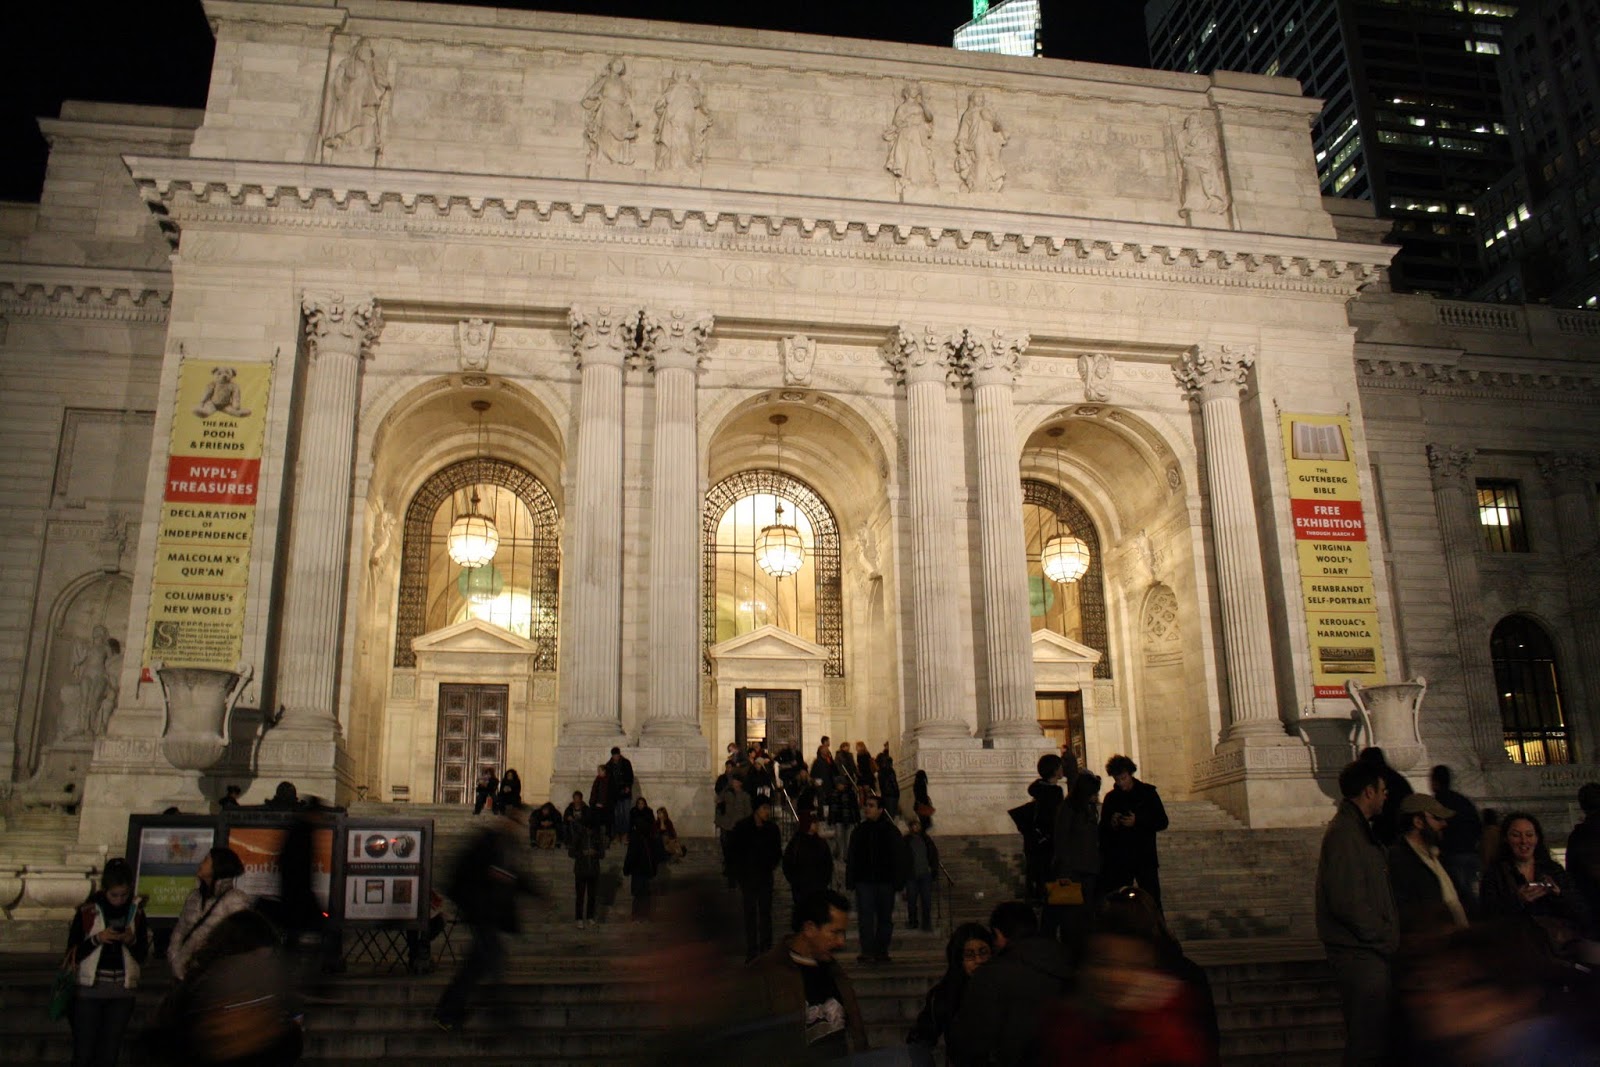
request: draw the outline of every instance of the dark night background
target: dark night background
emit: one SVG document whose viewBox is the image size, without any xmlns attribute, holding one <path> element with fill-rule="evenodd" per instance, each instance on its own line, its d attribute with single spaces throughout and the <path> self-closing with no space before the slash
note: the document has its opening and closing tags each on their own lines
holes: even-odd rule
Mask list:
<svg viewBox="0 0 1600 1067">
<path fill-rule="evenodd" d="M 0 199 L 37 200 L 47 151 L 34 118 L 56 115 L 63 98 L 199 108 L 205 105 L 213 43 L 199 0 L 30 0 L 7 7 L 8 28 L 0 42 Z M 761 28 L 924 44 L 949 47 L 953 30 L 972 16 L 969 0 L 590 0 L 503 0 L 479 5 Z M 1053 56 L 1139 66 L 1148 65 L 1140 0 L 1045 0 L 1045 18 Z"/>
</svg>

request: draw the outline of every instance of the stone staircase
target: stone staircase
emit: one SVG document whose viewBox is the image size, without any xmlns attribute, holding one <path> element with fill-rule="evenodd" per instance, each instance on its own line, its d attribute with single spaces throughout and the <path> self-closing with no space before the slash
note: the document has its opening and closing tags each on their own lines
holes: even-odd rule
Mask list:
<svg viewBox="0 0 1600 1067">
<path fill-rule="evenodd" d="M 342 1064 L 382 1059 L 391 1064 L 596 1064 L 631 1063 L 661 1032 L 647 1009 L 671 979 L 642 965 L 662 937 L 662 926 L 629 923 L 631 904 L 619 847 L 607 853 L 601 883 L 600 925 L 580 930 L 572 918 L 571 862 L 563 851 L 533 852 L 529 864 L 546 895 L 526 904 L 500 1016 L 475 1019 L 460 1033 L 440 1033 L 431 1022 L 432 1009 L 454 965 L 447 957 L 433 974 L 412 975 L 361 964 L 329 983 L 322 1001 L 308 1005 L 306 1063 Z M 1248 831 L 1209 804 L 1173 803 L 1171 830 L 1162 835 L 1163 879 L 1170 923 L 1188 951 L 1210 974 L 1224 1038 L 1224 1064 L 1316 1066 L 1338 1062 L 1343 1032 L 1334 990 L 1309 922 L 1318 830 Z M 954 884 L 945 884 L 935 933 L 909 932 L 897 922 L 892 965 L 856 967 L 854 938 L 841 954 L 857 986 L 874 1047 L 900 1046 L 929 984 L 941 971 L 944 939 L 953 922 L 985 919 L 995 903 L 1021 894 L 1020 842 L 1014 837 L 940 838 L 941 856 Z M 10 1063 L 41 1064 L 67 1060 L 70 1038 L 64 1024 L 49 1024 L 44 1010 L 57 931 L 49 953 L 0 956 L 0 1031 Z M 433 817 L 440 877 L 483 817 L 460 807 L 361 804 L 350 813 L 360 817 Z M 689 854 L 667 866 L 658 889 L 700 880 L 720 887 L 720 856 L 714 839 L 686 839 Z M 146 1019 L 166 984 L 165 967 L 151 967 L 137 1020 Z M 785 929 L 787 902 L 780 886 L 775 927 Z M 738 894 L 728 892 L 729 923 L 737 924 Z M 465 928 L 450 937 L 455 952 L 465 952 Z M 738 973 L 737 945 L 727 959 L 728 973 Z M 128 1054 L 124 1064 L 148 1062 Z"/>
</svg>

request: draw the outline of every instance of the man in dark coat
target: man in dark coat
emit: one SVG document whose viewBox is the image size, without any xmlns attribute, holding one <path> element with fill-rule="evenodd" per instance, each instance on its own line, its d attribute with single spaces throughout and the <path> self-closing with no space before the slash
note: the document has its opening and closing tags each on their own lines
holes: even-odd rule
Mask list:
<svg viewBox="0 0 1600 1067">
<path fill-rule="evenodd" d="M 846 863 L 846 888 L 856 892 L 859 917 L 861 950 L 858 962 L 888 962 L 896 894 L 904 887 L 910 872 L 910 854 L 902 836 L 891 820 L 884 815 L 877 796 L 869 794 L 862 805 L 863 821 L 851 836 Z"/>
<path fill-rule="evenodd" d="M 455 976 L 443 992 L 435 1013 L 436 1022 L 444 1030 L 457 1030 L 465 1020 L 467 1005 L 474 986 L 485 979 L 497 981 L 504 967 L 506 952 L 501 934 L 517 932 L 516 895 L 521 892 L 535 893 L 534 882 L 516 865 L 514 850 L 526 836 L 528 813 L 523 805 L 512 805 L 491 826 L 479 832 L 456 861 L 449 883 L 448 895 L 455 901 L 459 916 L 471 928 L 471 946 Z"/>
<path fill-rule="evenodd" d="M 1102 802 L 1100 829 L 1102 860 L 1100 885 L 1107 893 L 1132 883 L 1149 893 L 1159 909 L 1161 902 L 1156 834 L 1168 828 L 1169 820 L 1156 788 L 1135 778 L 1137 767 L 1131 759 L 1123 755 L 1114 755 L 1106 764 L 1107 773 L 1114 781 L 1114 786 Z"/>
<path fill-rule="evenodd" d="M 812 816 L 801 814 L 798 831 L 793 836 L 783 856 L 782 869 L 791 889 L 793 900 L 796 905 L 807 893 L 831 886 L 834 863 L 832 853 L 827 841 L 819 835 L 819 822 Z"/>
<path fill-rule="evenodd" d="M 989 918 L 995 938 L 995 953 L 991 961 L 974 971 L 946 1037 L 951 1063 L 1005 1067 L 1040 1062 L 1040 1025 L 1049 1003 L 1066 991 L 1072 973 L 1062 946 L 1053 939 L 1041 936 L 1033 909 L 1020 900 L 999 904 Z"/>
<path fill-rule="evenodd" d="M 729 851 L 734 875 L 741 891 L 745 923 L 746 963 L 773 947 L 772 902 L 775 870 L 784 857 L 780 830 L 771 817 L 772 807 L 770 799 L 760 798 L 755 803 L 751 815 L 741 820 L 731 831 Z"/>
<path fill-rule="evenodd" d="M 620 747 L 612 747 L 608 763 L 612 827 L 613 836 L 619 838 L 626 835 L 629 828 L 630 814 L 633 804 L 635 777 L 632 764 L 621 752 Z"/>
<path fill-rule="evenodd" d="M 1440 859 L 1440 843 L 1454 813 L 1433 797 L 1415 793 L 1399 805 L 1401 836 L 1388 851 L 1389 872 L 1402 940 L 1446 932 L 1467 926 L 1465 912 L 1453 882 Z"/>
<path fill-rule="evenodd" d="M 1394 843 L 1400 833 L 1398 809 L 1401 803 L 1415 791 L 1404 776 L 1387 764 L 1386 755 L 1380 747 L 1369 747 L 1359 752 L 1358 761 L 1371 765 L 1380 773 L 1385 782 L 1386 798 L 1383 808 L 1373 820 L 1372 825 L 1380 843 L 1386 848 Z"/>
<path fill-rule="evenodd" d="M 1566 858 L 1566 867 L 1574 885 L 1590 907 L 1591 925 L 1588 935 L 1590 939 L 1600 939 L 1600 783 L 1590 782 L 1581 787 L 1578 792 L 1579 807 L 1585 814 L 1584 820 L 1576 825 L 1569 836 Z"/>
<path fill-rule="evenodd" d="M 848 920 L 849 901 L 833 890 L 821 889 L 808 894 L 794 908 L 792 934 L 748 966 L 743 990 L 751 1033 L 759 1033 L 772 1024 L 788 1030 L 791 1054 L 784 1062 L 808 1063 L 843 1058 L 867 1050 L 867 1038 L 862 1013 L 850 981 L 834 957 L 843 946 Z"/>
</svg>

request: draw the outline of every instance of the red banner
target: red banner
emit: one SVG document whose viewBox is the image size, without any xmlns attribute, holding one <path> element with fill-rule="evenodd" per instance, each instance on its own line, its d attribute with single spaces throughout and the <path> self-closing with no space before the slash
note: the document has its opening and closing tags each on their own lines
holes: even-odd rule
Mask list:
<svg viewBox="0 0 1600 1067">
<path fill-rule="evenodd" d="M 171 456 L 169 460 L 164 500 L 170 503 L 186 503 L 252 505 L 256 503 L 260 466 L 260 458 L 240 459 L 209 457 Z"/>
<path fill-rule="evenodd" d="M 1362 504 L 1358 501 L 1351 501 L 1291 498 L 1291 509 L 1296 540 L 1319 540 L 1349 542 L 1364 542 L 1366 538 Z"/>
</svg>

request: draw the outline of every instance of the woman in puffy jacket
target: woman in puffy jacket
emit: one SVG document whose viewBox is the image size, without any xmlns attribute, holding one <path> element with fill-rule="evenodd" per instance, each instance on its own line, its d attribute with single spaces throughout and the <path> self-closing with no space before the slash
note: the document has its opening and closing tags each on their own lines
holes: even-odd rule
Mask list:
<svg viewBox="0 0 1600 1067">
<path fill-rule="evenodd" d="M 186 977 L 190 961 L 214 932 L 217 925 L 231 915 L 249 908 L 251 900 L 244 891 L 235 887 L 234 880 L 245 872 L 238 854 L 229 848 L 213 848 L 196 871 L 198 886 L 186 899 L 170 941 L 167 955 L 174 977 L 181 981 Z"/>
</svg>

